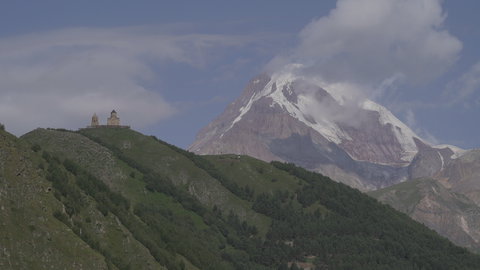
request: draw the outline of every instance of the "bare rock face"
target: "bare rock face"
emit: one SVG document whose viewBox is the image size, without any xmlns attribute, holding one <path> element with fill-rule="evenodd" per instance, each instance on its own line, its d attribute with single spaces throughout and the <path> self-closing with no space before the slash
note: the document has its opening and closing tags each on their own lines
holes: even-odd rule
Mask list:
<svg viewBox="0 0 480 270">
<path fill-rule="evenodd" d="M 411 180 L 383 189 L 372 192 L 371 195 L 401 211 L 406 213 L 416 220 L 425 224 L 458 245 L 466 247 L 476 252 L 480 252 L 480 150 L 473 150 L 465 151 L 452 146 L 440 146 L 432 147 L 418 142 L 419 151 L 409 167 L 409 177 L 417 180 Z"/>
<path fill-rule="evenodd" d="M 480 206 L 480 150 L 477 149 L 464 152 L 462 155 L 454 159 L 445 166 L 445 168 L 438 173 L 436 178 L 453 191 L 459 193 L 463 194 Z"/>
<path fill-rule="evenodd" d="M 347 126 L 341 127 L 351 136 L 352 140 L 341 141 L 343 142 L 339 145 L 347 151 L 350 155 L 356 159 L 376 163 L 382 163 L 404 165 L 409 163 L 402 159 L 402 147 L 392 132 L 392 126 L 389 124 L 383 125 L 377 120 L 379 116 L 377 112 L 367 112 L 371 115 L 364 120 L 364 125 L 369 128 L 359 128 Z"/>
<path fill-rule="evenodd" d="M 287 73 L 269 75 L 262 74 L 249 82 L 241 97 L 228 106 L 223 114 L 199 132 L 195 141 L 188 149 L 199 154 L 224 154 L 229 153 L 249 155 L 267 161 L 277 160 L 295 163 L 308 169 L 319 172 L 362 190 L 371 190 L 391 185 L 407 179 L 409 164 L 418 150 L 414 140 L 417 136 L 385 108 L 369 100 L 364 99 L 354 100 L 346 95 L 340 95 L 336 85 L 329 90 L 329 85 Z"/>
<path fill-rule="evenodd" d="M 380 200 L 407 214 L 416 220 L 426 225 L 451 240 L 455 244 L 466 247 L 476 252 L 480 251 L 480 218 L 480 207 L 474 202 L 463 195 L 453 192 L 445 187 L 437 180 L 425 178 L 405 182 L 385 189 L 372 192 L 370 194 Z"/>
<path fill-rule="evenodd" d="M 409 166 L 409 179 L 413 179 L 429 177 L 435 177 L 452 162 L 455 153 L 448 147 L 438 148 L 432 147 L 424 143 L 419 140 L 415 140 L 419 150 Z"/>
</svg>

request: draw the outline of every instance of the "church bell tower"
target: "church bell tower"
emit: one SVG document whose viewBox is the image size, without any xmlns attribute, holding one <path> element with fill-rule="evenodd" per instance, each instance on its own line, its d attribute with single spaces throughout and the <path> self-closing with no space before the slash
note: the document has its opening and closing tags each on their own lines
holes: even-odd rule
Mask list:
<svg viewBox="0 0 480 270">
<path fill-rule="evenodd" d="M 99 122 L 98 117 L 95 112 L 93 116 L 92 115 L 91 125 L 92 127 L 96 127 L 99 126 Z"/>
</svg>

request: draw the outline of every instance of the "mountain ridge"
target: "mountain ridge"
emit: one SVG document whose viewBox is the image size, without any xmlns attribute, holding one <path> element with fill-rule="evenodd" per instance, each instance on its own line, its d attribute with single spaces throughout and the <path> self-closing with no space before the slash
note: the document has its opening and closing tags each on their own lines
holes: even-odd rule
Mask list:
<svg viewBox="0 0 480 270">
<path fill-rule="evenodd" d="M 79 132 L 38 129 L 14 141 L 21 142 L 36 161 L 37 173 L 45 176 L 44 183 L 51 187 L 51 191 L 24 190 L 24 195 L 46 194 L 62 208 L 47 210 L 45 215 L 71 232 L 94 252 L 104 264 L 89 269 L 135 269 L 142 268 L 165 269 L 284 269 L 289 263 L 303 265 L 307 261 L 315 266 L 333 269 L 347 269 L 362 267 L 381 269 L 387 266 L 391 269 L 444 269 L 461 266 L 465 269 L 475 269 L 480 263 L 480 257 L 455 246 L 429 229 L 358 191 L 319 175 L 289 164 L 274 162 L 270 164 L 250 157 L 234 155 L 198 156 L 149 136 L 130 130 L 112 129 L 85 129 Z M 204 193 L 201 188 L 215 182 L 222 192 Z M 9 190 L 11 200 L 21 199 L 16 190 Z M 265 219 L 251 218 L 250 212 Z M 0 264 L 6 264 L 5 257 L 0 257 Z M 0 238 L 0 244 L 4 246 L 5 238 Z M 5 148 L 0 142 L 0 154 Z M 140 249 L 134 251 L 133 243 Z M 24 262 L 24 256 L 16 259 Z M 10 228 L 3 233 L 12 233 Z"/>
</svg>

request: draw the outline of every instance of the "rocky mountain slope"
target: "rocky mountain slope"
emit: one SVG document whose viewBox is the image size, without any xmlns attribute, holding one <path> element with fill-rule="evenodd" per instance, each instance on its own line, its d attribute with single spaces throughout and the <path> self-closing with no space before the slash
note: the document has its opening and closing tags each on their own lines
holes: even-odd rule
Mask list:
<svg viewBox="0 0 480 270">
<path fill-rule="evenodd" d="M 280 72 L 270 76 L 263 74 L 251 80 L 240 97 L 226 108 L 225 112 L 199 132 L 196 140 L 188 149 L 200 154 L 217 154 L 228 153 L 247 154 L 267 161 L 276 160 L 291 162 L 313 171 L 320 172 L 350 186 L 366 191 L 391 187 L 374 194 L 379 199 L 408 214 L 458 244 L 477 250 L 480 246 L 478 235 L 480 228 L 476 220 L 477 210 L 480 205 L 480 155 L 478 150 L 466 151 L 450 145 L 432 146 L 420 138 L 385 108 L 369 100 L 350 96 L 353 92 L 349 90 L 349 85 L 327 84 L 319 80 L 295 75 L 290 72 Z M 402 184 L 403 181 L 428 178 L 437 181 L 425 180 Z M 418 200 L 412 200 L 404 194 L 414 194 Z"/>
<path fill-rule="evenodd" d="M 99 128 L 77 132 L 38 129 L 18 139 L 2 131 L 0 143 L 1 230 L 0 245 L 5 256 L 0 256 L 1 269 L 49 268 L 72 269 L 284 269 L 290 264 L 332 269 L 455 269 L 477 269 L 480 264 L 480 257 L 455 246 L 432 231 L 404 215 L 345 185 L 336 183 L 325 177 L 288 164 L 264 162 L 250 157 L 233 155 L 209 156 L 197 156 L 151 137 L 127 129 Z"/>
<path fill-rule="evenodd" d="M 292 162 L 310 170 L 320 172 L 361 190 L 372 190 L 388 186 L 409 179 L 409 166 L 421 147 L 427 144 L 383 106 L 365 98 L 352 98 L 347 85 L 330 85 L 318 80 L 294 75 L 288 72 L 280 72 L 269 76 L 264 74 L 252 79 L 246 87 L 242 96 L 227 107 L 223 114 L 199 132 L 196 140 L 188 149 L 199 154 L 221 154 L 225 153 L 246 154 L 267 161 L 275 160 Z"/>
<path fill-rule="evenodd" d="M 444 164 L 444 167 L 435 174 L 435 178 L 439 180 L 442 184 L 454 192 L 463 194 L 473 201 L 478 205 L 480 205 L 480 149 L 474 149 L 472 150 L 466 151 L 459 157 Z"/>
<path fill-rule="evenodd" d="M 450 239 L 452 242 L 478 252 L 480 251 L 480 206 L 465 196 L 454 192 L 446 188 L 437 180 L 425 178 L 408 181 L 383 189 L 368 193 L 378 199 L 409 215 L 416 220 L 424 224 Z"/>
<path fill-rule="evenodd" d="M 370 193 L 371 195 L 401 211 L 407 213 L 413 218 L 435 230 L 457 244 L 468 247 L 478 252 L 480 248 L 480 167 L 480 150 L 458 151 L 456 155 L 448 148 L 423 146 L 412 162 L 409 168 L 409 173 L 412 180 Z"/>
</svg>

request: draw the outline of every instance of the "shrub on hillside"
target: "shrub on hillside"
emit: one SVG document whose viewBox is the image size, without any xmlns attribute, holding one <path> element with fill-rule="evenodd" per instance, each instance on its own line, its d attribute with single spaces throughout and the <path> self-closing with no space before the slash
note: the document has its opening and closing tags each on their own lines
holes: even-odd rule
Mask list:
<svg viewBox="0 0 480 270">
<path fill-rule="evenodd" d="M 41 150 L 41 146 L 39 144 L 35 144 L 30 148 L 35 152 L 39 152 Z"/>
</svg>

